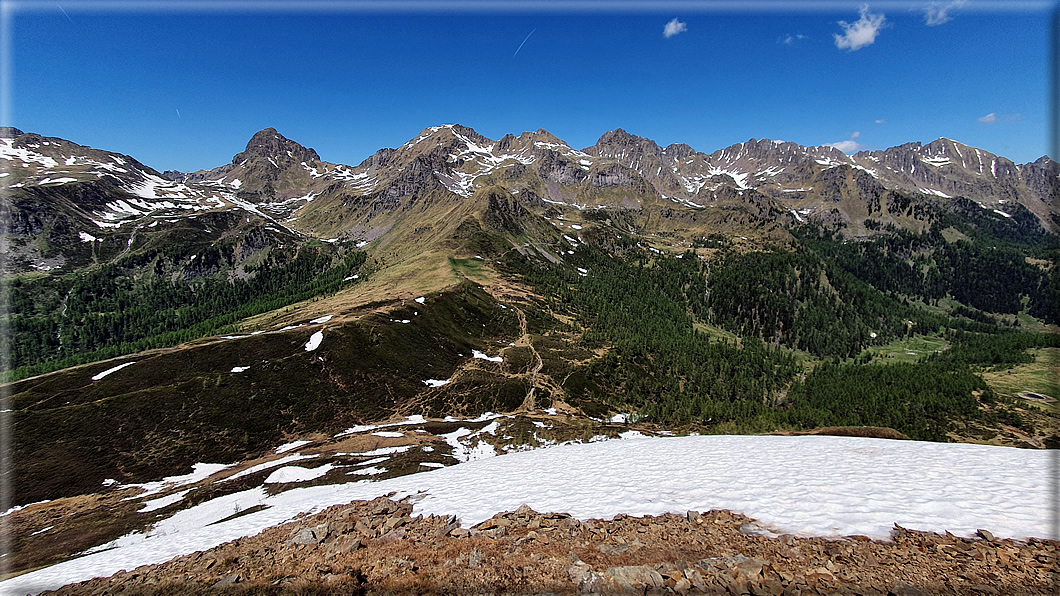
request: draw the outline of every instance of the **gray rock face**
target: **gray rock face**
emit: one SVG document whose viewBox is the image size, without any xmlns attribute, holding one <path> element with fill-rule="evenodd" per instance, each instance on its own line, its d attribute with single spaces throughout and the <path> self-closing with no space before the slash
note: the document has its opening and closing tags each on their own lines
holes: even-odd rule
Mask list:
<svg viewBox="0 0 1060 596">
<path fill-rule="evenodd" d="M 287 543 L 288 545 L 295 544 L 317 544 L 319 541 L 312 530 L 309 528 L 304 528 L 297 532 Z"/>
</svg>

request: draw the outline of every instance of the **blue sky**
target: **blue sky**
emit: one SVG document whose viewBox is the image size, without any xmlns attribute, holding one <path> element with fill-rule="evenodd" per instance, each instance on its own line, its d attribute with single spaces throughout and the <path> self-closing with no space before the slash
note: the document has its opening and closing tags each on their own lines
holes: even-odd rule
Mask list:
<svg viewBox="0 0 1060 596">
<path fill-rule="evenodd" d="M 455 122 L 493 138 L 543 127 L 578 149 L 593 144 L 603 132 L 620 127 L 664 145 L 682 142 L 707 153 L 753 137 L 789 140 L 805 145 L 840 143 L 845 150 L 885 148 L 907 142 L 949 137 L 1023 163 L 1047 154 L 1050 4 L 963 1 L 782 3 L 670 2 L 664 6 L 586 2 L 576 10 L 548 2 L 507 11 L 492 3 L 389 5 L 369 12 L 357 3 L 319 3 L 316 10 L 293 10 L 290 4 L 217 4 L 149 10 L 130 5 L 68 1 L 24 4 L 7 14 L 8 88 L 2 124 L 130 155 L 155 168 L 189 171 L 227 164 L 256 131 L 269 126 L 318 152 L 323 160 L 356 165 L 380 148 L 399 146 L 427 126 Z"/>
</svg>

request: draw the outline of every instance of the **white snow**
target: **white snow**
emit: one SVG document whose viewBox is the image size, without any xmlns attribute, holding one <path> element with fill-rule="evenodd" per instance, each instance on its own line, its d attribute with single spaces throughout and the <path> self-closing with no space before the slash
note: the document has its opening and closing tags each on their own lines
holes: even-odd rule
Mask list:
<svg viewBox="0 0 1060 596">
<path fill-rule="evenodd" d="M 994 212 L 1007 218 L 1012 218 L 1012 215 L 1009 214 L 1003 211 L 997 209 L 993 209 Z"/>
<path fill-rule="evenodd" d="M 503 362 L 503 357 L 499 356 L 491 357 L 477 350 L 473 350 L 473 358 L 486 360 L 492 362 Z"/>
<path fill-rule="evenodd" d="M 245 372 L 245 371 L 250 369 L 250 366 L 235 366 L 229 371 L 232 373 L 240 373 Z"/>
<path fill-rule="evenodd" d="M 931 194 L 945 198 L 952 198 L 951 196 L 943 192 L 936 189 L 924 188 L 919 188 L 920 191 L 927 194 Z"/>
<path fill-rule="evenodd" d="M 55 179 L 47 178 L 40 180 L 39 185 L 54 183 L 59 184 L 65 184 L 71 182 L 76 182 L 78 179 L 67 177 L 61 177 Z"/>
<path fill-rule="evenodd" d="M 310 469 L 297 466 L 286 466 L 275 471 L 268 476 L 264 481 L 265 484 L 273 484 L 309 481 L 323 476 L 335 467 L 333 464 L 326 464 L 315 468 Z"/>
<path fill-rule="evenodd" d="M 406 417 L 405 421 L 376 425 L 360 425 L 352 427 L 334 436 L 339 437 L 346 435 L 357 433 L 380 428 L 418 424 L 423 424 L 427 420 L 421 415 L 413 415 Z"/>
<path fill-rule="evenodd" d="M 241 187 L 242 183 L 237 177 L 236 179 L 229 183 L 232 187 L 237 189 Z"/>
<path fill-rule="evenodd" d="M 939 167 L 950 163 L 950 158 L 943 156 L 937 157 L 930 157 L 926 158 L 922 157 L 920 160 L 932 166 Z"/>
<path fill-rule="evenodd" d="M 422 462 L 418 465 L 431 468 L 441 468 L 445 467 L 445 465 L 440 463 L 434 462 Z"/>
<path fill-rule="evenodd" d="M 338 453 L 335 455 L 356 456 L 369 457 L 385 455 L 390 455 L 404 453 L 411 449 L 412 446 L 408 445 L 400 445 L 402 446 L 383 447 L 360 453 Z"/>
<path fill-rule="evenodd" d="M 318 512 L 332 505 L 394 493 L 397 499 L 425 490 L 426 496 L 415 504 L 414 514 L 455 514 L 467 527 L 525 503 L 537 511 L 565 511 L 580 519 L 610 518 L 620 513 L 638 516 L 691 510 L 728 509 L 756 518 L 767 527 L 799 535 L 842 536 L 857 534 L 886 539 L 895 522 L 906 528 L 971 536 L 981 527 L 999 537 L 1059 539 L 1050 530 L 1052 452 L 994 446 L 823 436 L 689 436 L 571 444 L 491 458 L 385 480 L 298 488 L 269 496 L 261 487 L 209 500 L 160 521 L 147 534 L 135 532 L 96 548 L 93 553 L 0 582 L 0 591 L 7 593 L 37 592 L 209 548 L 287 521 L 302 512 Z M 215 524 L 235 512 L 259 505 L 267 508 Z"/>
<path fill-rule="evenodd" d="M 365 462 L 359 462 L 352 465 L 359 466 L 373 465 L 377 463 L 381 463 L 390 459 L 389 457 L 379 457 L 364 461 Z"/>
<path fill-rule="evenodd" d="M 322 341 L 323 337 L 323 331 L 318 331 L 311 335 L 309 341 L 305 345 L 305 351 L 312 351 L 317 349 L 320 345 Z"/>
<path fill-rule="evenodd" d="M 311 319 L 310 324 L 320 324 L 325 323 L 331 320 L 334 315 L 326 315 L 312 320 Z"/>
<path fill-rule="evenodd" d="M 492 458 L 498 455 L 492 445 L 480 440 L 473 446 L 462 443 L 459 439 L 463 437 L 472 437 L 481 433 L 487 429 L 473 433 L 467 427 L 462 427 L 453 432 L 438 436 L 444 439 L 452 448 L 452 456 L 460 462 L 466 462 Z"/>
<path fill-rule="evenodd" d="M 28 507 L 41 504 L 46 504 L 52 501 L 49 499 L 40 501 L 34 502 L 19 506 L 19 505 L 14 506 L 0 514 L 0 517 L 2 517 Z M 106 482 L 103 483 L 106 485 Z"/>
<path fill-rule="evenodd" d="M 425 302 L 425 297 L 422 296 L 417 298 L 414 301 L 420 304 L 424 304 Z"/>
<path fill-rule="evenodd" d="M 374 466 L 370 466 L 370 467 L 358 469 L 347 473 L 349 475 L 372 475 L 384 473 L 387 471 L 385 468 L 378 468 Z"/>
<path fill-rule="evenodd" d="M 193 471 L 188 474 L 170 477 L 166 477 L 159 481 L 136 484 L 124 485 L 119 488 L 142 488 L 144 492 L 122 500 L 130 500 L 144 497 L 161 492 L 167 489 L 196 483 L 209 477 L 214 474 L 232 466 L 234 464 L 219 464 L 197 463 L 192 466 Z"/>
<path fill-rule="evenodd" d="M 91 381 L 98 381 L 114 372 L 136 363 L 134 362 L 128 362 L 111 368 L 101 372 L 91 377 Z"/>
<path fill-rule="evenodd" d="M 296 461 L 315 458 L 317 454 L 309 455 L 294 454 L 279 459 L 255 465 L 245 469 L 219 481 L 224 482 L 237 479 L 241 477 L 249 475 L 268 469 Z"/>
<path fill-rule="evenodd" d="M 400 432 L 392 431 L 381 431 L 372 433 L 371 435 L 386 438 L 400 438 L 404 436 L 404 434 Z"/>
<path fill-rule="evenodd" d="M 188 489 L 176 493 L 144 502 L 142 507 L 139 511 L 140 513 L 144 513 L 160 509 L 180 501 L 192 489 Z"/>
<path fill-rule="evenodd" d="M 450 380 L 426 379 L 423 383 L 429 387 L 434 388 L 446 385 L 446 384 L 450 383 Z"/>
<path fill-rule="evenodd" d="M 79 237 L 82 242 L 93 242 L 99 239 L 87 233 L 82 231 L 83 232 L 79 232 Z"/>
<path fill-rule="evenodd" d="M 276 448 L 275 451 L 276 454 L 281 454 L 298 448 L 311 443 L 313 441 L 305 440 L 297 440 L 282 445 Z"/>
</svg>

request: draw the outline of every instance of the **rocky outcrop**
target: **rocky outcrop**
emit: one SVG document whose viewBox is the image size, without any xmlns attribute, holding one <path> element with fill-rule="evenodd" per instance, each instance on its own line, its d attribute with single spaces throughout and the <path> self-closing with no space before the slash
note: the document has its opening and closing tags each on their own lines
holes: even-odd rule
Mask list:
<svg viewBox="0 0 1060 596">
<path fill-rule="evenodd" d="M 454 516 L 413 516 L 413 501 L 381 498 L 338 506 L 205 551 L 62 588 L 58 594 L 195 594 L 210 590 L 216 593 L 410 593 L 433 594 L 493 593 L 624 594 L 798 594 L 816 593 L 901 594 L 971 593 L 1054 594 L 1060 542 L 997 540 L 985 529 L 974 539 L 915 532 L 896 526 L 888 543 L 857 536 L 836 540 L 775 535 L 743 515 L 716 511 L 638 518 L 621 515 L 612 520 L 578 520 L 565 513 L 540 513 L 525 505 L 465 529 Z"/>
</svg>

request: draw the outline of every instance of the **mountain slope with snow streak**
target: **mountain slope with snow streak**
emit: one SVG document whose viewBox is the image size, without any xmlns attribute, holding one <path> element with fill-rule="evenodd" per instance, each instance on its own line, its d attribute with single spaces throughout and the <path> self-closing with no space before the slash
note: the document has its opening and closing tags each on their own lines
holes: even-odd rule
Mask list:
<svg viewBox="0 0 1060 596">
<path fill-rule="evenodd" d="M 0 590 L 10 593 L 36 592 L 209 548 L 290 520 L 299 513 L 321 511 L 328 506 L 397 492 L 396 498 L 413 496 L 416 514 L 455 514 L 465 527 L 525 503 L 538 511 L 567 512 L 578 518 L 610 518 L 618 514 L 647 515 L 694 510 L 727 509 L 756 518 L 763 533 L 776 532 L 822 536 L 865 535 L 886 540 L 895 523 L 910 529 L 970 536 L 982 527 L 997 536 L 1060 538 L 1049 526 L 1051 499 L 1049 483 L 1054 452 L 965 444 L 947 444 L 829 436 L 693 436 L 674 438 L 639 438 L 583 444 L 571 444 L 491 458 L 375 482 L 366 481 L 294 489 L 270 496 L 262 486 L 196 505 L 156 524 L 147 534 L 132 533 L 82 557 L 0 582 Z M 234 512 L 257 506 L 265 509 L 220 522 Z"/>
</svg>

